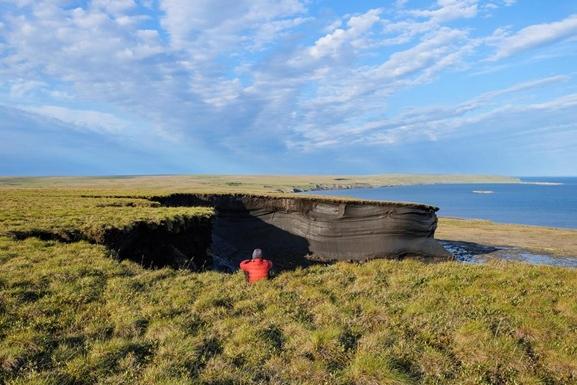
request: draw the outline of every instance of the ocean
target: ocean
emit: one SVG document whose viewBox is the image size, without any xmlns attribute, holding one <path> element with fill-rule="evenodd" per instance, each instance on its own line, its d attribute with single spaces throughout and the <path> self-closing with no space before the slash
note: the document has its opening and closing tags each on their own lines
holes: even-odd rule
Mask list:
<svg viewBox="0 0 577 385">
<path fill-rule="evenodd" d="M 328 190 L 309 192 L 318 195 L 344 195 L 363 199 L 397 201 L 414 202 L 427 204 L 439 207 L 438 216 L 484 219 L 500 223 L 509 223 L 568 228 L 577 228 L 577 177 L 525 177 L 522 184 L 445 184 L 398 186 L 378 188 L 365 188 L 341 190 Z"/>
</svg>

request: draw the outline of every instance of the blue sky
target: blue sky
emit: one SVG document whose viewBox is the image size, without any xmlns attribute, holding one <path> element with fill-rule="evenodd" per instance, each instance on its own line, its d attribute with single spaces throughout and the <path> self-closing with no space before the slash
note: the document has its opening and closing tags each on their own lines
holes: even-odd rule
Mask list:
<svg viewBox="0 0 577 385">
<path fill-rule="evenodd" d="M 442 0 L 338 1 L 316 0 L 0 0 L 0 175 L 91 175 L 180 173 L 309 174 L 454 173 L 518 175 L 577 175 L 577 2 L 518 0 Z"/>
</svg>

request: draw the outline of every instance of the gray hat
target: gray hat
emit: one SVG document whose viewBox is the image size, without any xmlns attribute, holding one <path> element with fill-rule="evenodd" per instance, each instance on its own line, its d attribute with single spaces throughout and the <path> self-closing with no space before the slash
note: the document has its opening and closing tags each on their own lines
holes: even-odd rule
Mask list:
<svg viewBox="0 0 577 385">
<path fill-rule="evenodd" d="M 256 250 L 255 248 L 252 254 L 252 258 L 254 259 L 258 258 L 262 258 L 262 250 L 257 248 Z"/>
</svg>

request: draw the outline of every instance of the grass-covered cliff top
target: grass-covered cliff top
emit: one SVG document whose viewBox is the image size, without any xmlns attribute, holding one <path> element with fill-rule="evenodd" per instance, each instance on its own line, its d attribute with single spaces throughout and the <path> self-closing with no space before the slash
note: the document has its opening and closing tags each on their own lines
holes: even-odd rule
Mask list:
<svg viewBox="0 0 577 385">
<path fill-rule="evenodd" d="M 5 234 L 22 237 L 46 234 L 63 240 L 86 239 L 97 239 L 107 229 L 115 228 L 119 229 L 128 228 L 136 223 L 159 224 L 174 223 L 194 217 L 206 217 L 212 215 L 213 211 L 212 207 L 163 207 L 159 201 L 163 198 L 171 198 L 170 194 L 162 196 L 154 196 L 140 192 L 133 192 L 134 196 L 124 195 L 125 191 L 117 195 L 107 195 L 116 193 L 115 191 L 87 190 L 79 191 L 78 190 L 51 189 L 2 189 L 0 201 L 0 234 Z M 229 195 L 249 199 L 269 199 L 273 201 L 285 198 L 295 199 L 307 202 L 317 200 L 328 202 L 349 202 L 388 205 L 414 206 L 434 210 L 429 206 L 404 203 L 360 201 L 348 198 L 315 197 L 292 194 L 279 195 L 279 193 L 265 194 L 260 193 L 252 194 L 241 193 Z"/>
<path fill-rule="evenodd" d="M 122 228 L 137 222 L 159 223 L 185 217 L 210 215 L 212 210 L 208 208 L 180 207 L 160 207 L 159 203 L 149 199 L 155 196 L 178 193 L 231 194 L 246 194 L 278 197 L 297 190 L 336 187 L 373 186 L 421 183 L 465 183 L 469 182 L 516 183 L 516 178 L 484 176 L 426 175 L 335 176 L 226 176 L 193 175 L 189 176 L 125 176 L 103 177 L 0 177 L 0 233 L 13 232 L 50 232 L 69 239 L 74 233 L 97 234 L 107 227 Z M 328 201 L 351 201 L 347 198 L 302 197 L 298 199 L 322 199 Z"/>
<path fill-rule="evenodd" d="M 0 177 L 0 233 L 13 232 L 50 232 L 66 239 L 73 238 L 76 233 L 88 234 L 90 239 L 108 227 L 122 228 L 138 222 L 158 223 L 185 217 L 210 215 L 211 209 L 183 207 L 160 208 L 158 203 L 146 198 L 177 193 L 263 194 L 278 197 L 294 191 L 330 188 L 369 187 L 387 185 L 426 183 L 472 183 L 476 182 L 509 183 L 519 182 L 516 178 L 487 176 L 423 175 L 392 175 L 371 176 L 218 176 L 202 175 L 180 176 L 125 176 L 103 177 Z M 350 198 L 301 197 L 298 199 L 316 199 L 346 201 Z"/>
<path fill-rule="evenodd" d="M 85 238 L 90 239 L 97 238 L 104 230 L 112 228 L 126 228 L 137 222 L 145 222 L 151 224 L 159 224 L 169 222 L 177 222 L 187 218 L 200 216 L 205 217 L 212 214 L 212 209 L 204 207 L 160 207 L 159 203 L 144 198 L 124 197 L 86 196 L 81 191 L 48 189 L 38 190 L 25 190 L 6 189 L 0 191 L 0 234 L 4 234 L 49 233 L 64 239 Z"/>
<path fill-rule="evenodd" d="M 439 210 L 437 207 L 425 204 L 409 202 L 359 199 L 353 197 L 304 194 L 292 193 L 267 192 L 261 193 L 257 192 L 227 193 L 208 194 L 204 193 L 197 194 L 193 193 L 182 193 L 140 196 L 167 205 L 171 205 L 171 202 L 185 202 L 187 199 L 204 201 L 204 204 L 214 204 L 215 202 L 229 200 L 240 200 L 246 202 L 253 200 L 268 204 L 272 207 L 277 206 L 283 206 L 287 201 L 291 201 L 296 204 L 312 204 L 317 203 L 336 204 L 347 203 L 345 204 L 382 206 L 411 207 L 423 209 L 435 212 Z"/>
</svg>

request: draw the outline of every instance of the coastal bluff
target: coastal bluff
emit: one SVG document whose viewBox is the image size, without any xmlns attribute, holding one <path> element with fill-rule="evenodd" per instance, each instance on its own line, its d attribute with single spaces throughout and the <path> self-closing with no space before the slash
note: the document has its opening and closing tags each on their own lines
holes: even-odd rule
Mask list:
<svg viewBox="0 0 577 385">
<path fill-rule="evenodd" d="M 391 258 L 418 257 L 426 259 L 452 259 L 451 255 L 433 238 L 437 225 L 436 207 L 426 205 L 395 202 L 367 201 L 291 196 L 266 196 L 235 194 L 211 195 L 174 194 L 160 198 L 162 204 L 179 206 L 194 205 L 209 205 L 215 208 L 212 229 L 212 252 L 216 258 L 233 268 L 243 259 L 250 255 L 254 248 L 262 248 L 267 256 L 280 269 L 306 265 L 313 262 L 346 261 L 363 261 L 376 258 Z"/>
</svg>

